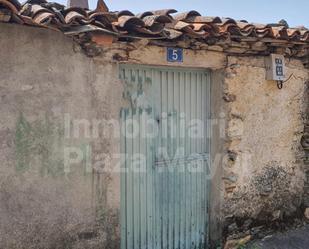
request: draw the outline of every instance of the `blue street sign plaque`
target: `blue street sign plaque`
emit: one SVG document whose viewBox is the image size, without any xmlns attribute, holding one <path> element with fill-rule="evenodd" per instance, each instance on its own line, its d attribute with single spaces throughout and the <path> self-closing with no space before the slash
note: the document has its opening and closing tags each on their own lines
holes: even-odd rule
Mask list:
<svg viewBox="0 0 309 249">
<path fill-rule="evenodd" d="M 183 62 L 183 49 L 181 48 L 167 48 L 167 61 L 170 62 Z"/>
</svg>

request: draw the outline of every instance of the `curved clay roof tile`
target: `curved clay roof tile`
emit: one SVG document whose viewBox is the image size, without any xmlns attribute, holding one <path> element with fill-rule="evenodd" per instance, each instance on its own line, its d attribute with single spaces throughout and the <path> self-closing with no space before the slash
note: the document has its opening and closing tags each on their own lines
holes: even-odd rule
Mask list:
<svg viewBox="0 0 309 249">
<path fill-rule="evenodd" d="M 19 10 L 18 6 L 17 6 L 13 3 L 11 2 L 13 1 L 4 0 L 0 0 L 0 5 L 2 5 L 6 7 L 8 9 L 12 11 L 12 13 L 17 14 Z"/>
<path fill-rule="evenodd" d="M 181 30 L 187 27 L 189 27 L 193 29 L 194 27 L 193 25 L 182 21 L 177 21 L 179 22 L 176 22 L 173 28 L 177 30 Z"/>
<path fill-rule="evenodd" d="M 19 10 L 23 7 L 22 6 L 18 0 L 8 0 L 9 2 L 13 4 L 16 8 L 18 10 Z"/>
<path fill-rule="evenodd" d="M 34 21 L 35 22 L 39 24 L 46 24 L 50 23 L 52 19 L 55 15 L 52 13 L 46 12 L 45 12 L 37 14 L 33 19 Z"/>
<path fill-rule="evenodd" d="M 151 26 L 155 23 L 170 23 L 172 22 L 171 18 L 167 17 L 169 16 L 161 15 L 150 15 L 152 16 L 147 16 L 143 18 L 143 20 L 146 26 L 150 27 Z"/>
<path fill-rule="evenodd" d="M 204 30 L 198 31 L 193 31 L 195 30 L 190 27 L 187 27 L 183 29 L 184 33 L 189 36 L 193 38 L 207 37 L 205 36 L 209 34 Z"/>
<path fill-rule="evenodd" d="M 53 12 L 52 11 L 37 4 L 33 4 L 35 5 L 31 5 L 30 9 L 31 13 L 31 16 L 34 18 L 38 15 L 42 13 L 48 13 L 53 14 Z"/>
<path fill-rule="evenodd" d="M 211 26 L 205 23 L 193 23 L 194 31 L 200 31 L 202 30 L 207 31 L 211 30 Z"/>
<path fill-rule="evenodd" d="M 288 36 L 287 28 L 283 26 L 279 26 L 281 27 L 273 27 L 271 28 L 273 33 L 274 37 L 280 39 L 289 39 L 289 34 Z"/>
<path fill-rule="evenodd" d="M 127 10 L 121 10 L 123 11 L 116 12 L 117 17 L 126 16 L 134 16 L 134 15 L 131 11 Z"/>
<path fill-rule="evenodd" d="M 170 16 L 172 14 L 177 13 L 177 10 L 173 9 L 162 9 L 164 10 L 159 10 L 151 11 L 153 14 L 158 15 L 163 15 Z"/>
<path fill-rule="evenodd" d="M 304 41 L 309 41 L 309 31 L 307 30 L 302 30 L 301 33 L 301 40 Z"/>
<path fill-rule="evenodd" d="M 301 38 L 301 32 L 299 30 L 295 29 L 287 29 L 287 32 L 290 39 L 295 40 L 300 40 Z"/>
<path fill-rule="evenodd" d="M 194 10 L 191 11 L 177 14 L 173 16 L 175 20 L 181 21 L 185 21 L 190 18 L 198 16 L 200 16 L 202 15 L 198 12 Z"/>
<path fill-rule="evenodd" d="M 250 24 L 246 22 L 237 22 L 237 26 L 242 29 L 249 29 L 254 28 L 256 27 L 252 24 Z"/>
<path fill-rule="evenodd" d="M 118 21 L 113 23 L 115 25 L 125 29 L 128 28 L 130 28 L 130 26 L 135 26 L 144 27 L 145 25 L 145 24 L 141 19 L 134 16 L 120 16 L 118 19 Z"/>
<path fill-rule="evenodd" d="M 150 27 L 147 28 L 150 30 L 152 31 L 150 32 L 156 33 L 157 33 L 157 34 L 162 32 L 164 30 L 165 26 L 165 24 L 163 23 L 155 23 Z"/>
<path fill-rule="evenodd" d="M 148 29 L 144 27 L 134 27 L 134 30 L 140 33 L 148 35 L 158 35 L 163 31 L 164 25 L 162 28 L 162 26 L 160 27 L 156 30 Z"/>
<path fill-rule="evenodd" d="M 144 17 L 153 15 L 155 14 L 151 11 L 145 11 L 147 12 L 143 12 L 136 15 L 136 17 L 143 19 Z"/>
<path fill-rule="evenodd" d="M 256 36 L 256 27 L 254 25 L 244 22 L 237 22 L 237 25 L 240 29 L 240 34 L 243 36 Z"/>
<path fill-rule="evenodd" d="M 10 2 L 19 10 L 22 8 L 22 4 L 17 0 L 9 0 L 9 2 Z"/>
<path fill-rule="evenodd" d="M 273 31 L 271 27 L 267 27 L 263 28 L 258 28 L 256 29 L 256 33 L 257 37 L 261 38 L 270 37 L 270 38 L 274 37 L 274 35 Z"/>
<path fill-rule="evenodd" d="M 252 23 L 252 25 L 254 25 L 257 30 L 263 30 L 269 27 L 266 26 L 268 25 L 256 23 Z"/>
<path fill-rule="evenodd" d="M 222 23 L 222 21 L 220 17 L 216 17 L 200 16 L 193 16 L 188 18 L 187 17 L 186 22 L 199 23 Z"/>
<path fill-rule="evenodd" d="M 236 24 L 232 23 L 227 23 L 225 24 L 220 26 L 219 28 L 219 32 L 222 33 L 230 33 L 232 35 L 239 35 L 241 34 L 240 29 Z"/>
<path fill-rule="evenodd" d="M 163 33 L 162 31 L 162 36 L 167 39 L 173 40 L 174 39 L 180 38 L 183 34 L 181 31 L 177 31 L 173 29 L 168 28 L 164 28 Z"/>
<path fill-rule="evenodd" d="M 96 20 L 102 22 L 107 25 L 112 23 L 113 22 L 117 21 L 118 19 L 116 15 L 108 12 L 96 12 L 94 13 L 93 13 L 89 15 L 89 19 Z"/>
<path fill-rule="evenodd" d="M 125 30 L 122 28 L 115 26 L 119 23 L 115 22 L 112 24 L 112 28 L 113 32 L 115 32 L 119 34 L 120 35 L 127 35 L 129 32 L 126 30 Z"/>
<path fill-rule="evenodd" d="M 73 22 L 77 22 L 83 19 L 84 20 L 88 19 L 83 15 L 75 11 L 71 11 L 67 13 L 65 17 L 65 20 L 66 24 L 69 24 Z"/>
<path fill-rule="evenodd" d="M 288 29 L 286 22 L 282 21 L 278 23 L 265 25 L 261 24 L 249 24 L 246 20 L 236 21 L 231 18 L 225 18 L 201 16 L 199 12 L 193 10 L 188 12 L 172 15 L 177 12 L 175 9 L 168 9 L 142 12 L 136 16 L 128 10 L 124 10 L 119 12 L 110 12 L 103 0 L 98 0 L 98 7 L 94 10 L 90 11 L 86 9 L 77 7 L 66 8 L 62 5 L 44 0 L 28 0 L 25 4 L 21 5 L 17 0 L 0 0 L 1 7 L 5 9 L 6 12 L 10 13 L 9 22 L 45 27 L 58 30 L 64 28 L 68 30 L 76 28 L 83 30 L 84 25 L 91 23 L 92 31 L 104 28 L 106 32 L 112 31 L 119 36 L 146 37 L 157 39 L 175 39 L 184 35 L 199 39 L 200 38 L 207 38 L 207 42 L 214 40 L 231 38 L 231 35 L 237 35 L 237 43 L 239 38 L 249 36 L 261 38 L 267 38 L 289 40 L 290 42 L 297 41 L 309 42 L 309 30 L 303 27 Z"/>
<path fill-rule="evenodd" d="M 27 16 L 20 16 L 24 24 L 31 25 L 37 25 L 33 20 L 31 17 Z"/>
<path fill-rule="evenodd" d="M 28 0 L 24 2 L 23 5 L 28 4 L 38 4 L 39 5 L 49 3 L 45 0 Z"/>
<path fill-rule="evenodd" d="M 63 15 L 66 16 L 67 14 L 68 13 L 72 11 L 76 12 L 80 14 L 85 17 L 89 16 L 88 15 L 86 10 L 82 8 L 78 7 L 69 7 L 71 8 L 67 8 L 62 11 Z"/>
<path fill-rule="evenodd" d="M 235 24 L 236 26 L 237 23 L 234 19 L 230 18 L 222 18 L 221 21 L 222 21 L 221 25 L 231 24 Z"/>
<path fill-rule="evenodd" d="M 193 24 L 184 22 L 183 21 L 179 21 L 175 24 L 174 29 L 177 30 L 181 31 L 185 34 L 190 36 L 191 37 L 201 37 L 205 35 L 206 34 L 205 30 L 202 29 L 198 31 L 195 31 L 194 28 L 195 28 Z"/>
</svg>

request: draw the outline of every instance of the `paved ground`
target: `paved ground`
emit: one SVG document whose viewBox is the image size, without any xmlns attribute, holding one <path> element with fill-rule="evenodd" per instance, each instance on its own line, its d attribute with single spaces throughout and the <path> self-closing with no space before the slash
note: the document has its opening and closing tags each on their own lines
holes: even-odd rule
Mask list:
<svg viewBox="0 0 309 249">
<path fill-rule="evenodd" d="M 285 233 L 277 234 L 267 238 L 267 237 L 262 240 L 253 242 L 246 247 L 249 249 L 309 249 L 309 225 L 305 226 L 305 227 Z"/>
</svg>

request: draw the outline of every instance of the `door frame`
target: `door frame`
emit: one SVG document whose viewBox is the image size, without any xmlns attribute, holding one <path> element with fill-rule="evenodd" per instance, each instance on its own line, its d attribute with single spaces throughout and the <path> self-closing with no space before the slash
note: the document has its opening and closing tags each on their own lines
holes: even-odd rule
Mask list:
<svg viewBox="0 0 309 249">
<path fill-rule="evenodd" d="M 219 118 L 219 113 L 223 111 L 224 102 L 221 97 L 224 83 L 224 69 L 213 70 L 209 68 L 197 67 L 174 66 L 170 65 L 156 65 L 132 63 L 119 63 L 118 71 L 120 76 L 120 70 L 122 66 L 128 67 L 149 68 L 153 69 L 176 70 L 180 71 L 193 70 L 208 72 L 210 76 L 210 108 L 211 118 Z M 207 197 L 209 211 L 208 216 L 208 234 L 209 246 L 218 245 L 222 233 L 221 214 L 221 203 L 223 198 L 220 191 L 222 180 L 221 181 L 222 171 L 222 162 L 221 160 L 212 179 L 208 181 L 208 186 L 207 190 L 208 194 L 208 199 Z M 223 151 L 224 139 L 214 137 L 219 133 L 219 127 L 217 127 L 211 131 L 210 154 L 210 161 L 213 162 L 213 159 L 217 153 L 221 153 Z M 123 199 L 121 195 L 120 213 L 124 216 L 123 203 L 122 205 Z M 121 185 L 123 185 L 123 176 L 121 176 Z M 122 219 L 120 219 L 120 225 L 122 228 Z"/>
</svg>

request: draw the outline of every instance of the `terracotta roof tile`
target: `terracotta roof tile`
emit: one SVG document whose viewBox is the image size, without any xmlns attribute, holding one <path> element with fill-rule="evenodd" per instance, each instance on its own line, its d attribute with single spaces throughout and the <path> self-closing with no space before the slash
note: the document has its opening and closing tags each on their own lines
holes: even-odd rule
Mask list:
<svg viewBox="0 0 309 249">
<path fill-rule="evenodd" d="M 293 28 L 288 28 L 286 23 L 283 21 L 277 24 L 267 24 L 269 25 L 249 23 L 245 20 L 237 21 L 231 18 L 226 18 L 203 16 L 198 12 L 194 10 L 188 12 L 176 14 L 177 10 L 171 9 L 148 11 L 136 15 L 128 10 L 124 10 L 116 12 L 109 12 L 107 7 L 103 0 L 99 0 L 96 9 L 91 11 L 85 8 L 74 7 L 66 8 L 61 4 L 50 2 L 43 0 L 29 0 L 22 5 L 16 0 L 0 0 L 0 21 L 5 22 L 10 22 L 28 25 L 37 26 L 59 30 L 69 35 L 79 35 L 80 33 L 99 32 L 111 34 L 120 38 L 146 38 L 165 41 L 181 39 L 187 37 L 191 39 L 196 39 L 200 42 L 211 43 L 215 41 L 233 39 L 238 43 L 242 39 L 270 39 L 295 43 L 297 42 L 306 44 L 309 43 L 309 30 L 303 27 Z"/>
<path fill-rule="evenodd" d="M 118 18 L 125 15 L 126 16 L 134 16 L 134 15 L 131 11 L 127 10 L 121 10 L 123 11 L 116 12 Z"/>
<path fill-rule="evenodd" d="M 173 16 L 175 20 L 180 21 L 185 21 L 190 18 L 194 18 L 198 16 L 202 16 L 201 15 L 199 12 L 192 10 L 192 11 L 176 14 Z"/>
<path fill-rule="evenodd" d="M 158 10 L 152 11 L 152 13 L 157 15 L 161 15 L 170 16 L 168 17 L 172 18 L 171 14 L 177 13 L 177 10 L 173 9 L 164 9 L 162 10 Z"/>
<path fill-rule="evenodd" d="M 18 4 L 14 1 L 2 0 L 0 0 L 0 4 L 1 8 L 3 8 L 9 10 L 14 14 L 18 14 L 18 10 L 19 11 L 21 7 L 19 3 Z"/>
<path fill-rule="evenodd" d="M 216 17 L 200 16 L 192 16 L 188 18 L 187 17 L 186 22 L 193 23 L 204 23 L 208 24 L 211 23 L 213 24 L 222 23 L 222 21 L 220 17 Z"/>
</svg>

